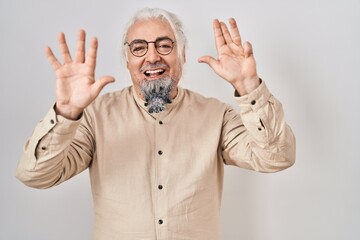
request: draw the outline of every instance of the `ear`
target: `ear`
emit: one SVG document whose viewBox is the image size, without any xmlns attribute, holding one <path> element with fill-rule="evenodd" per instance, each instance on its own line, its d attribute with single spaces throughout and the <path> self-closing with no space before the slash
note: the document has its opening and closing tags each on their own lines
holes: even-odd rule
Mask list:
<svg viewBox="0 0 360 240">
<path fill-rule="evenodd" d="M 124 66 L 126 62 L 126 68 L 129 69 L 129 58 L 127 50 L 128 51 L 127 49 L 123 49 L 123 51 L 122 59 L 121 59 Z"/>
<path fill-rule="evenodd" d="M 126 60 L 126 66 L 129 71 L 129 63 L 128 59 L 124 59 Z"/>
<path fill-rule="evenodd" d="M 185 47 L 183 50 L 183 57 L 182 55 L 183 59 L 183 62 L 185 65 L 186 59 Z"/>
</svg>

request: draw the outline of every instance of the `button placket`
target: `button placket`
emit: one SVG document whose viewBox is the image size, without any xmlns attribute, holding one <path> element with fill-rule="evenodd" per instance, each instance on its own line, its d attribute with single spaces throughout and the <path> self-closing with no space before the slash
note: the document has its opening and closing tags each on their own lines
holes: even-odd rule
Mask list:
<svg viewBox="0 0 360 240">
<path fill-rule="evenodd" d="M 158 189 L 161 190 L 163 189 L 163 185 L 159 184 L 158 185 Z M 158 154 L 160 157 L 163 153 L 163 151 L 161 150 L 160 151 L 159 149 Z"/>
<path fill-rule="evenodd" d="M 168 182 L 168 171 L 165 169 L 169 155 L 167 151 L 167 147 L 166 136 L 168 126 L 166 121 L 164 121 L 163 117 L 166 117 L 166 113 L 162 112 L 157 117 L 154 123 L 155 124 L 156 138 L 155 136 L 156 141 L 155 145 L 156 169 L 157 167 L 156 173 L 155 186 L 153 186 L 155 192 L 156 198 L 155 216 L 158 234 L 161 237 L 164 233 L 164 226 L 166 223 L 166 218 L 168 210 L 168 202 L 167 191 L 166 186 Z"/>
</svg>

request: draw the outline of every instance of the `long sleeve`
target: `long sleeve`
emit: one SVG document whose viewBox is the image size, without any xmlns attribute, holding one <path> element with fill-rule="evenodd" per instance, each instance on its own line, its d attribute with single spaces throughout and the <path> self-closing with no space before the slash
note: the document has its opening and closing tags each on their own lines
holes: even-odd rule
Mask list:
<svg viewBox="0 0 360 240">
<path fill-rule="evenodd" d="M 236 97 L 236 100 L 240 107 L 240 115 L 230 108 L 225 112 L 222 134 L 222 154 L 226 164 L 233 165 L 261 172 L 274 172 L 282 170 L 293 165 L 295 161 L 295 137 L 290 128 L 285 121 L 283 109 L 281 104 L 269 91 L 264 82 L 262 82 L 259 87 L 249 94 L 241 97 Z"/>
<path fill-rule="evenodd" d="M 52 108 L 43 119 L 38 123 L 30 139 L 26 142 L 16 173 L 16 177 L 25 184 L 31 187 L 38 188 L 48 188 L 57 185 L 86 169 L 91 161 L 93 152 L 93 139 L 87 123 L 87 119 L 84 115 L 79 121 L 71 121 L 57 115 Z"/>
</svg>

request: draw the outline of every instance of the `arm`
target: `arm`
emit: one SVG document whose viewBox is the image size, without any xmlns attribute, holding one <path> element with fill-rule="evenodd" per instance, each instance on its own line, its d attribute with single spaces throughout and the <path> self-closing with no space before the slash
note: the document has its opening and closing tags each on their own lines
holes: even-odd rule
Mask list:
<svg viewBox="0 0 360 240">
<path fill-rule="evenodd" d="M 222 155 L 225 163 L 227 164 L 261 172 L 276 172 L 287 168 L 293 165 L 295 161 L 295 138 L 290 127 L 286 123 L 282 106 L 280 102 L 269 92 L 264 82 L 262 82 L 259 87 L 247 95 L 240 97 L 236 97 L 236 100 L 239 105 L 241 110 L 240 114 L 229 108 L 225 113 L 222 131 Z"/>
<path fill-rule="evenodd" d="M 261 82 L 257 74 L 255 61 L 251 44 L 247 42 L 242 43 L 239 31 L 235 21 L 232 17 L 229 21 L 231 28 L 231 35 L 225 23 L 214 20 L 213 26 L 218 57 L 217 59 L 210 56 L 204 56 L 199 58 L 199 62 L 207 63 L 217 74 L 231 84 L 241 96 L 236 99 L 241 109 L 240 115 L 229 109 L 225 114 L 222 135 L 222 153 L 225 163 L 234 165 L 245 168 L 263 172 L 272 172 L 281 170 L 293 165 L 295 158 L 295 138 L 290 128 L 285 122 L 284 113 L 280 102 L 271 95 L 264 83 Z"/>
<path fill-rule="evenodd" d="M 46 52 L 48 59 L 54 70 L 56 77 L 56 105 L 48 114 L 37 126 L 30 140 L 26 143 L 25 148 L 18 166 L 16 175 L 21 181 L 30 186 L 40 188 L 50 187 L 66 180 L 85 169 L 90 163 L 94 149 L 93 138 L 91 131 L 91 124 L 88 116 L 84 113 L 84 109 L 92 102 L 93 102 L 105 85 L 114 81 L 114 77 L 106 76 L 95 81 L 95 69 L 98 43 L 96 37 L 91 40 L 87 56 L 85 58 L 85 31 L 81 30 L 78 36 L 75 58 L 72 60 L 65 38 L 64 34 L 60 33 L 58 37 L 59 45 L 61 53 L 64 63 L 60 63 L 50 48 L 46 48 Z M 71 121 L 82 118 L 82 124 L 78 121 Z"/>
<path fill-rule="evenodd" d="M 80 120 L 75 121 L 69 120 L 55 113 L 54 109 L 51 109 L 45 117 L 38 123 L 31 137 L 26 143 L 16 171 L 16 177 L 25 184 L 31 187 L 38 188 L 48 188 L 59 184 L 63 182 L 86 169 L 89 165 L 92 159 L 95 147 L 90 118 L 85 111 Z"/>
</svg>

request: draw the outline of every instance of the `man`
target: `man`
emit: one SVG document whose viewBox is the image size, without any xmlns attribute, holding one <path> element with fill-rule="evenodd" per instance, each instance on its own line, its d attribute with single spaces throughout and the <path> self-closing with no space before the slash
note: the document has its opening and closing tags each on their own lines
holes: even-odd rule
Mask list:
<svg viewBox="0 0 360 240">
<path fill-rule="evenodd" d="M 143 9 L 136 13 L 126 29 L 124 37 L 124 56 L 134 86 L 97 97 L 104 86 L 114 81 L 112 77 L 106 76 L 94 81 L 97 46 L 97 40 L 93 38 L 85 58 L 85 33 L 82 29 L 79 34 L 75 57 L 71 58 L 63 33 L 59 34 L 59 43 L 64 64 L 60 63 L 55 57 L 50 48 L 46 50 L 48 58 L 56 73 L 56 104 L 38 125 L 26 146 L 17 171 L 17 177 L 28 186 L 39 188 L 48 188 L 61 183 L 89 167 L 95 212 L 94 239 L 182 239 L 207 240 L 220 238 L 220 206 L 223 182 L 224 163 L 261 172 L 275 172 L 291 166 L 295 160 L 295 138 L 285 121 L 281 105 L 269 92 L 265 84 L 257 75 L 251 43 L 242 43 L 235 19 L 230 19 L 231 34 L 225 24 L 215 19 L 213 23 L 218 59 L 206 56 L 200 58 L 199 62 L 206 63 L 220 76 L 234 86 L 237 101 L 241 108 L 240 116 L 229 106 L 215 99 L 207 98 L 178 86 L 185 60 L 186 39 L 183 33 L 181 23 L 175 15 L 160 9 Z"/>
</svg>

